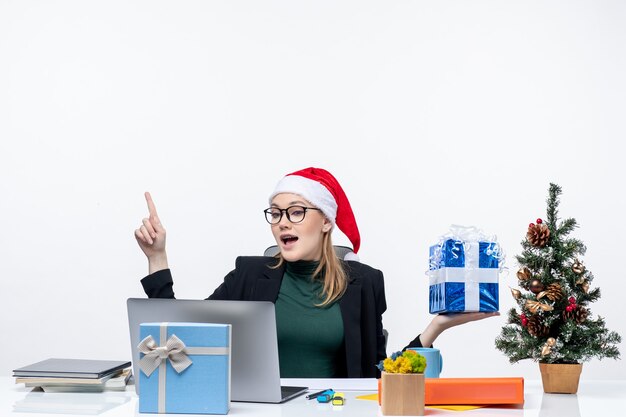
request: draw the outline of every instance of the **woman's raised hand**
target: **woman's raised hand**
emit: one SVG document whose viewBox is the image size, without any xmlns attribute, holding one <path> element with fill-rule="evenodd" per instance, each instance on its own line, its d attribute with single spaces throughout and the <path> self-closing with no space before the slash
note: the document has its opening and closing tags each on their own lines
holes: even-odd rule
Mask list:
<svg viewBox="0 0 626 417">
<path fill-rule="evenodd" d="M 149 192 L 145 192 L 145 197 L 148 207 L 149 213 L 149 217 L 142 220 L 142 224 L 134 233 L 136 239 L 140 247 L 149 260 L 149 266 L 150 274 L 159 270 L 168 268 L 167 261 L 167 257 L 165 248 L 166 238 L 166 232 L 158 216 L 155 205 Z"/>
<path fill-rule="evenodd" d="M 495 316 L 499 316 L 500 312 L 491 312 L 487 313 L 483 312 L 472 312 L 470 313 L 444 314 L 439 314 L 435 316 L 425 330 L 420 334 L 420 341 L 424 347 L 430 347 L 437 337 L 444 331 L 452 327 L 453 327 Z"/>
</svg>

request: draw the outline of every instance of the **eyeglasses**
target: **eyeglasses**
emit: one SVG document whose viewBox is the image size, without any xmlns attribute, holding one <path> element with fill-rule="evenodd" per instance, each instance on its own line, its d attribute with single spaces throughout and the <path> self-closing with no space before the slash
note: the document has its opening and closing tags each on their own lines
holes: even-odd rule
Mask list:
<svg viewBox="0 0 626 417">
<path fill-rule="evenodd" d="M 290 206 L 285 209 L 281 209 L 274 207 L 264 210 L 265 216 L 268 223 L 273 224 L 278 224 L 281 220 L 284 212 L 286 215 L 288 220 L 292 223 L 299 223 L 303 221 L 305 217 L 307 210 L 316 210 L 320 211 L 320 209 L 312 207 L 296 206 Z"/>
</svg>

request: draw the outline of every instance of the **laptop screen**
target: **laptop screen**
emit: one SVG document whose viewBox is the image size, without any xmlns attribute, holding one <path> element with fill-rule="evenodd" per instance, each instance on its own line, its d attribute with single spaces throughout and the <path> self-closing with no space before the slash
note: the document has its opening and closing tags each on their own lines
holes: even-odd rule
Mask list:
<svg viewBox="0 0 626 417">
<path fill-rule="evenodd" d="M 140 371 L 138 365 L 140 355 L 138 349 L 140 324 L 150 322 L 192 322 L 232 324 L 231 373 L 231 400 L 237 401 L 280 403 L 284 400 L 281 393 L 274 303 L 264 301 L 238 301 L 129 298 L 127 302 L 133 369 L 137 394 L 140 390 L 138 375 Z"/>
</svg>

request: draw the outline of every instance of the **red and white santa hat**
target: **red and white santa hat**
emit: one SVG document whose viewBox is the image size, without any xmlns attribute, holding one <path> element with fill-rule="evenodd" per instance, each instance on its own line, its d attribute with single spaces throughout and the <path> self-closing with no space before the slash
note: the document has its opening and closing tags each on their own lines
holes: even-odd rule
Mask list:
<svg viewBox="0 0 626 417">
<path fill-rule="evenodd" d="M 358 252 L 360 245 L 360 235 L 352 209 L 345 193 L 336 178 L 329 172 L 320 168 L 309 167 L 286 175 L 279 182 L 269 198 L 270 203 L 275 196 L 282 193 L 291 193 L 300 195 L 322 211 L 326 217 L 346 235 L 352 244 L 354 254 Z"/>
</svg>

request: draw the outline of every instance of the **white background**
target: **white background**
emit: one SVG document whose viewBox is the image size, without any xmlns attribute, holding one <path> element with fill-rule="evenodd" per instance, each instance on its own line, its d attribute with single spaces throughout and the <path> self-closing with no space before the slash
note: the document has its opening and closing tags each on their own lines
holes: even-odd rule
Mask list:
<svg viewBox="0 0 626 417">
<path fill-rule="evenodd" d="M 574 234 L 589 246 L 583 263 L 593 272 L 603 297 L 592 306 L 592 313 L 606 317 L 608 327 L 626 337 L 622 305 L 626 295 L 624 253 L 626 199 L 623 194 L 626 93 L 626 3 L 619 1 L 123 1 L 0 1 L 0 321 L 1 336 L 0 375 L 10 375 L 13 368 L 49 357 L 130 358 L 125 301 L 129 297 L 144 297 L 139 281 L 148 266 L 132 235 L 147 212 L 142 192 L 151 191 L 168 232 L 169 257 L 179 298 L 205 298 L 233 267 L 236 255 L 258 255 L 274 241 L 261 212 L 273 187 L 284 174 L 308 166 L 326 167 L 341 181 L 352 203 L 362 234 L 361 260 L 385 272 L 388 308 L 383 321 L 390 334 L 389 351 L 400 349 L 429 323 L 426 268 L 429 248 L 453 224 L 474 225 L 497 237 L 507 253 L 508 276 L 501 276 L 501 312 L 514 306 L 508 287 L 516 285 L 514 254 L 519 254 L 528 223 L 544 216 L 549 182 L 563 186 L 561 216 L 576 218 L 581 226 Z M 444 376 L 539 376 L 536 363 L 528 361 L 512 366 L 493 342 L 505 320 L 505 315 L 448 331 L 435 342 L 445 355 Z M 584 366 L 583 379 L 626 378 L 624 361 L 591 361 Z M 346 237 L 335 232 L 335 243 L 346 244 Z"/>
</svg>

